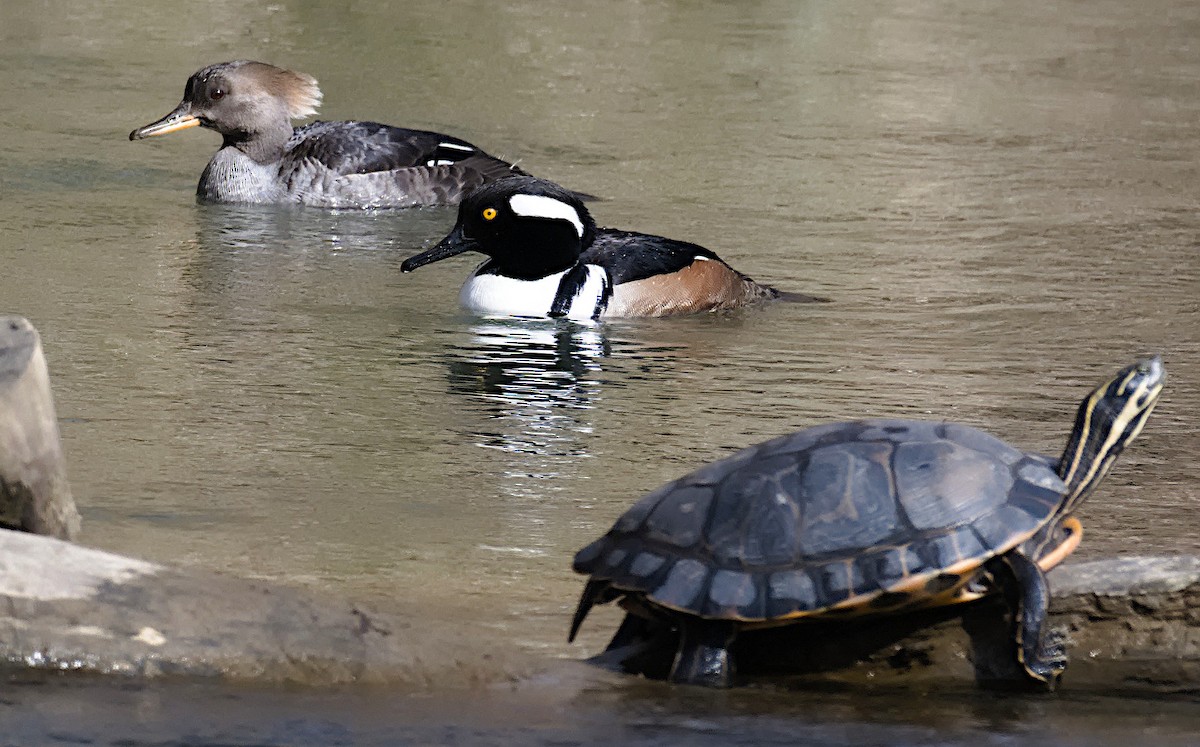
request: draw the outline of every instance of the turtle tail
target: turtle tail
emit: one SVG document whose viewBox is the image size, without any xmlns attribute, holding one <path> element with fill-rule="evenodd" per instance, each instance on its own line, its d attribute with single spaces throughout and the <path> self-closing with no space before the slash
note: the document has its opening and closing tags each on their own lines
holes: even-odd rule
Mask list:
<svg viewBox="0 0 1200 747">
<path fill-rule="evenodd" d="M 604 580 L 590 580 L 586 583 L 572 621 L 568 637 L 568 643 L 573 642 L 582 624 L 590 610 L 598 601 L 602 601 L 605 592 L 609 586 L 609 582 Z"/>
</svg>

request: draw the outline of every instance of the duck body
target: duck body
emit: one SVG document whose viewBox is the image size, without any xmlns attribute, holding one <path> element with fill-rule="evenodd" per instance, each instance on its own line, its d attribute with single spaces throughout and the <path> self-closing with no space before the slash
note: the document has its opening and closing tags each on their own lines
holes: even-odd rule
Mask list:
<svg viewBox="0 0 1200 747">
<path fill-rule="evenodd" d="M 713 252 L 698 245 L 659 236 L 597 227 L 578 195 L 551 182 L 526 176 L 512 176 L 483 186 L 461 203 L 457 225 L 437 246 L 404 262 L 404 272 L 467 251 L 478 251 L 490 257 L 468 278 L 459 295 L 461 305 L 482 316 L 563 317 L 579 321 L 618 317 L 664 316 L 734 308 L 780 296 L 778 291 L 759 284 L 729 266 Z"/>
<path fill-rule="evenodd" d="M 460 305 L 478 316 L 563 317 L 578 321 L 594 320 L 605 314 L 608 301 L 612 294 L 611 280 L 600 266 L 592 265 L 579 265 L 541 278 L 519 279 L 504 275 L 486 262 L 472 274 L 464 284 L 459 295 Z M 552 313 L 557 303 L 559 309 Z"/>
<path fill-rule="evenodd" d="M 594 241 L 580 260 L 604 267 L 612 279 L 612 293 L 605 310 L 605 315 L 614 317 L 659 316 L 731 309 L 782 296 L 778 290 L 758 283 L 731 267 L 710 250 L 693 243 L 658 236 L 611 229 L 599 229 Z"/>
<path fill-rule="evenodd" d="M 223 144 L 202 173 L 196 195 L 206 202 L 261 204 L 299 204 L 329 208 L 392 208 L 458 204 L 466 193 L 492 179 L 523 172 L 462 139 L 434 132 L 401 128 L 369 121 L 318 121 L 293 129 L 290 120 L 313 115 L 322 97 L 315 80 L 309 76 L 258 62 L 234 61 L 206 67 L 189 77 L 181 104 L 164 118 L 131 132 L 131 141 L 199 126 L 222 133 Z"/>
</svg>

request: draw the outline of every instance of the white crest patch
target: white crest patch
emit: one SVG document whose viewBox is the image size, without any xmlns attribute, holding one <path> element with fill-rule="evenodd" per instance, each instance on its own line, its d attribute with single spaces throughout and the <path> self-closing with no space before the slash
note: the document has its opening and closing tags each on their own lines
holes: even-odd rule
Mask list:
<svg viewBox="0 0 1200 747">
<path fill-rule="evenodd" d="M 578 236 L 582 238 L 584 231 L 583 223 L 576 209 L 567 203 L 547 196 L 524 194 L 516 194 L 509 198 L 510 207 L 516 215 L 526 217 L 536 217 L 568 221 L 574 225 Z"/>
</svg>

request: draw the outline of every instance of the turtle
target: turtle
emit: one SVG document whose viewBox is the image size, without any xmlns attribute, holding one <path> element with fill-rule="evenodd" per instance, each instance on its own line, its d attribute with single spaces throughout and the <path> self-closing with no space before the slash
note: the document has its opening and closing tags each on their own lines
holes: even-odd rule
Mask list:
<svg viewBox="0 0 1200 747">
<path fill-rule="evenodd" d="M 1130 364 L 1083 399 L 1062 457 L 1057 459 L 1023 451 L 977 428 L 946 421 L 874 419 L 818 425 L 746 448 L 652 491 L 625 512 L 605 535 L 574 555 L 574 571 L 588 576 L 567 637 L 572 642 L 592 606 L 618 600 L 627 612 L 607 650 L 626 646 L 665 626 L 678 631 L 678 646 L 667 678 L 675 683 L 728 687 L 736 668 L 729 648 L 740 630 L 863 615 L 884 615 L 1000 595 L 1011 618 L 1011 648 L 1018 683 L 1053 690 L 1068 663 L 1063 636 L 1046 625 L 1050 593 L 1045 574 L 1078 547 L 1082 529 L 1074 514 L 1085 497 L 1099 484 L 1123 449 L 1141 431 L 1163 388 L 1166 373 L 1160 356 Z"/>
</svg>

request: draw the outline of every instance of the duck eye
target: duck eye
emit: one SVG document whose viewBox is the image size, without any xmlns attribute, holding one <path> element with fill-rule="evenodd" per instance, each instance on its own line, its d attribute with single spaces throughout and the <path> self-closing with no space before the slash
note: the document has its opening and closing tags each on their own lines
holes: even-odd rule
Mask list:
<svg viewBox="0 0 1200 747">
<path fill-rule="evenodd" d="M 226 95 L 226 91 L 220 87 L 214 87 L 210 92 L 209 96 L 212 100 L 216 101 L 222 99 Z"/>
<path fill-rule="evenodd" d="M 482 216 L 486 221 L 490 221 L 496 218 L 497 212 L 495 208 L 489 207 L 482 210 Z"/>
</svg>

